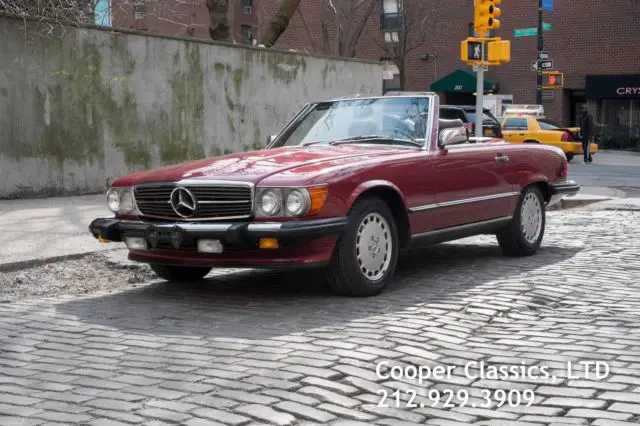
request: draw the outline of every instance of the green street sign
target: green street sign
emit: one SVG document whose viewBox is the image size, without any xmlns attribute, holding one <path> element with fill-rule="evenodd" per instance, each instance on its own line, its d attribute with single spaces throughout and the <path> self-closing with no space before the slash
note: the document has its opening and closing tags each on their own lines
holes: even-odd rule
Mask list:
<svg viewBox="0 0 640 426">
<path fill-rule="evenodd" d="M 537 36 L 538 34 L 537 28 L 528 28 L 524 29 L 520 29 L 514 30 L 514 37 L 516 37 Z M 552 27 L 551 24 L 545 23 L 543 23 L 543 31 L 550 31 Z"/>
<path fill-rule="evenodd" d="M 533 36 L 537 35 L 537 28 L 530 28 L 526 29 L 520 29 L 514 30 L 514 37 L 518 37 Z"/>
</svg>

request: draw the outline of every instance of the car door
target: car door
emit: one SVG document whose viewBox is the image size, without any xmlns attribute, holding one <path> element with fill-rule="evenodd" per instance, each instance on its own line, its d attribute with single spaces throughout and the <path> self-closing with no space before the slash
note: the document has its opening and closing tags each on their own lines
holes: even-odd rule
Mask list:
<svg viewBox="0 0 640 426">
<path fill-rule="evenodd" d="M 432 220 L 434 229 L 440 229 L 502 217 L 511 214 L 509 197 L 513 198 L 513 190 L 506 177 L 509 167 L 509 157 L 502 152 L 509 149 L 509 145 L 502 143 L 489 143 L 453 145 L 439 150 L 432 156 L 432 169 L 437 181 L 437 206 L 434 206 Z"/>
<path fill-rule="evenodd" d="M 528 125 L 526 117 L 510 116 L 505 117 L 502 125 L 502 129 L 503 139 L 509 142 L 514 143 L 522 143 L 527 137 Z"/>
</svg>

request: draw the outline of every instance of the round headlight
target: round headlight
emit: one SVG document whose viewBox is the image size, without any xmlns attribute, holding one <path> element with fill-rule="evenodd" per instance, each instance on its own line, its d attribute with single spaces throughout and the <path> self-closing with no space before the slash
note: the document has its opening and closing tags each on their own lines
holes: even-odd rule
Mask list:
<svg viewBox="0 0 640 426">
<path fill-rule="evenodd" d="M 265 215 L 269 216 L 273 216 L 277 214 L 280 210 L 282 205 L 282 201 L 279 194 L 272 190 L 268 190 L 262 194 L 260 201 L 261 210 Z"/>
<path fill-rule="evenodd" d="M 129 212 L 133 211 L 134 207 L 133 197 L 130 189 L 125 189 L 120 195 L 120 212 L 123 213 L 129 213 Z"/>
<path fill-rule="evenodd" d="M 107 197 L 107 204 L 110 210 L 115 213 L 119 212 L 120 208 L 120 195 L 118 191 L 114 189 L 112 189 L 108 192 Z"/>
<path fill-rule="evenodd" d="M 300 190 L 294 190 L 287 195 L 286 204 L 286 210 L 287 214 L 294 216 L 299 216 L 305 213 L 308 208 L 308 197 Z"/>
</svg>

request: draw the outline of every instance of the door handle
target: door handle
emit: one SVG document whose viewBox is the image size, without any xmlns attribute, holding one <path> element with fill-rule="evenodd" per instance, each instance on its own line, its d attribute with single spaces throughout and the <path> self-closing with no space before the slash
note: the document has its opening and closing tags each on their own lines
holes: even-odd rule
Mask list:
<svg viewBox="0 0 640 426">
<path fill-rule="evenodd" d="M 495 157 L 496 162 L 508 162 L 510 160 L 508 156 L 505 156 L 499 155 Z"/>
</svg>

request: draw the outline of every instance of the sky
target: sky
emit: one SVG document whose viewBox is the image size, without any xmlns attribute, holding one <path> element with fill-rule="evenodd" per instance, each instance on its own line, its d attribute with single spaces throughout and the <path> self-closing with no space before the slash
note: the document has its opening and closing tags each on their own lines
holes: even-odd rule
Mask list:
<svg viewBox="0 0 640 426">
<path fill-rule="evenodd" d="M 110 15 L 109 6 L 110 0 L 96 0 L 95 13 L 95 24 L 100 25 L 106 26 L 110 26 L 111 22 L 110 21 Z"/>
</svg>

